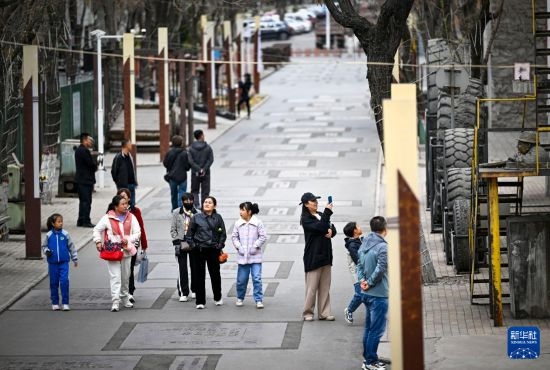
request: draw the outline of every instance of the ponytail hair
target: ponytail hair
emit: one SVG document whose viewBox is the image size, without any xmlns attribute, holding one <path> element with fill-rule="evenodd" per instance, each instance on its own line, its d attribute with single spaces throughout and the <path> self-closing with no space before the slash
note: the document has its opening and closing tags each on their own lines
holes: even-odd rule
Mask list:
<svg viewBox="0 0 550 370">
<path fill-rule="evenodd" d="M 46 224 L 46 227 L 48 231 L 53 229 L 55 221 L 59 218 L 63 218 L 61 214 L 57 213 L 55 213 L 48 217 Z"/>
<path fill-rule="evenodd" d="M 240 204 L 238 208 L 243 209 L 251 212 L 251 215 L 259 214 L 259 207 L 257 203 L 252 203 L 247 201 Z"/>
</svg>

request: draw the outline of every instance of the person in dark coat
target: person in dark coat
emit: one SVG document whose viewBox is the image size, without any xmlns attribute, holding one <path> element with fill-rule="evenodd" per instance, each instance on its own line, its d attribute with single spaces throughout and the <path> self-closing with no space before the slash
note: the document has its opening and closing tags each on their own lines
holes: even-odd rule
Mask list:
<svg viewBox="0 0 550 370">
<path fill-rule="evenodd" d="M 94 162 L 90 152 L 94 144 L 94 139 L 87 133 L 82 133 L 80 136 L 80 145 L 75 152 L 75 163 L 76 169 L 74 182 L 75 182 L 79 198 L 79 211 L 77 223 L 77 226 L 82 227 L 94 227 L 95 225 L 91 223 L 90 215 L 91 209 L 93 188 L 95 183 L 96 183 L 95 174 L 98 168 L 97 163 Z"/>
<path fill-rule="evenodd" d="M 331 239 L 337 234 L 335 227 L 331 224 L 330 219 L 332 212 L 332 203 L 328 203 L 322 213 L 317 211 L 319 198 L 308 191 L 301 196 L 302 212 L 300 222 L 304 230 L 305 242 L 305 246 L 303 259 L 306 277 L 306 294 L 304 307 L 302 315 L 304 321 L 313 321 L 316 299 L 317 297 L 317 310 L 319 320 L 334 321 L 335 319 L 331 312 L 330 298 L 331 270 L 333 259 Z"/>
<path fill-rule="evenodd" d="M 196 309 L 204 309 L 206 304 L 205 281 L 205 266 L 207 264 L 211 282 L 215 304 L 220 307 L 223 303 L 222 296 L 219 256 L 227 238 L 225 225 L 222 217 L 216 211 L 217 200 L 213 197 L 209 196 L 204 199 L 202 212 L 195 214 L 191 219 L 187 230 L 185 240 L 191 245 L 192 264 L 191 271 L 193 284 L 196 291 Z"/>
<path fill-rule="evenodd" d="M 182 195 L 187 192 L 187 172 L 191 167 L 189 163 L 187 151 L 183 147 L 183 137 L 176 135 L 172 137 L 172 146 L 167 153 L 163 161 L 163 164 L 166 169 L 167 173 L 164 178 L 168 180 L 171 192 L 171 210 L 182 207 Z"/>
<path fill-rule="evenodd" d="M 240 117 L 240 110 L 242 103 L 246 104 L 247 112 L 247 116 L 250 120 L 250 92 L 252 85 L 251 76 L 248 72 L 244 75 L 245 79 L 243 83 L 243 81 L 239 81 L 239 88 L 240 98 L 237 107 L 238 114 Z"/>
<path fill-rule="evenodd" d="M 132 158 L 131 151 L 132 144 L 130 140 L 124 138 L 121 143 L 121 152 L 117 153 L 114 158 L 112 163 L 111 172 L 112 178 L 116 185 L 117 189 L 126 188 L 131 191 L 130 207 L 135 207 L 135 190 L 137 186 L 137 178 L 135 170 L 135 166 Z"/>
<path fill-rule="evenodd" d="M 191 192 L 194 196 L 195 207 L 199 208 L 201 203 L 209 196 L 210 190 L 210 168 L 214 160 L 212 148 L 205 141 L 203 130 L 198 130 L 194 131 L 194 139 L 196 139 L 189 148 L 188 158 L 192 169 L 191 182 Z M 201 193 L 201 195 L 199 199 L 199 189 Z"/>
</svg>

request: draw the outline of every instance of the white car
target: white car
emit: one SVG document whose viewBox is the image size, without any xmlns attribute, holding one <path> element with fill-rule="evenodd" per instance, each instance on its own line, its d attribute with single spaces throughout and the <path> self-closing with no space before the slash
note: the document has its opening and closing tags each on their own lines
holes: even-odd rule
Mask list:
<svg viewBox="0 0 550 370">
<path fill-rule="evenodd" d="M 285 14 L 284 20 L 288 23 L 289 21 L 299 23 L 303 25 L 304 32 L 308 32 L 312 31 L 313 26 L 311 22 L 307 17 L 297 13 L 289 13 Z M 293 29 L 293 25 L 288 24 L 292 27 Z"/>
<path fill-rule="evenodd" d="M 291 19 L 290 18 L 285 20 L 286 24 L 288 25 L 291 30 L 292 34 L 295 35 L 300 34 L 306 32 L 305 29 L 305 25 L 301 22 L 295 21 L 297 20 Z"/>
</svg>

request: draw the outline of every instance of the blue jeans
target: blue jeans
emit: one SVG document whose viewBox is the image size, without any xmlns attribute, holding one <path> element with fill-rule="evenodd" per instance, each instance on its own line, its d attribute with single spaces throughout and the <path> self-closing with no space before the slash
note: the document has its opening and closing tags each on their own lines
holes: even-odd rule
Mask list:
<svg viewBox="0 0 550 370">
<path fill-rule="evenodd" d="M 50 280 L 50 294 L 52 305 L 59 305 L 59 287 L 61 288 L 62 304 L 69 304 L 69 262 L 61 262 L 59 263 L 48 263 L 49 276 Z"/>
<path fill-rule="evenodd" d="M 255 302 L 259 302 L 263 301 L 262 281 L 261 277 L 262 265 L 261 263 L 254 263 L 250 264 L 238 264 L 237 281 L 236 289 L 237 291 L 237 299 L 244 300 L 245 295 L 249 277 L 249 275 L 252 275 L 253 287 L 253 294 Z"/>
<path fill-rule="evenodd" d="M 365 327 L 363 341 L 363 355 L 366 364 L 373 364 L 379 361 L 378 360 L 377 351 L 380 340 L 385 330 L 386 322 L 386 317 L 388 309 L 388 297 L 377 297 L 364 294 L 364 301 L 367 307 L 366 312 Z"/>
<path fill-rule="evenodd" d="M 354 283 L 354 294 L 347 308 L 350 313 L 353 313 L 363 302 L 366 306 L 366 294 L 363 294 L 359 282 L 355 282 L 357 283 Z"/>
<path fill-rule="evenodd" d="M 187 190 L 187 183 L 186 181 L 179 183 L 173 180 L 170 180 L 169 182 L 171 194 L 171 198 L 172 210 L 182 207 L 182 199 L 181 199 L 183 195 Z"/>
</svg>

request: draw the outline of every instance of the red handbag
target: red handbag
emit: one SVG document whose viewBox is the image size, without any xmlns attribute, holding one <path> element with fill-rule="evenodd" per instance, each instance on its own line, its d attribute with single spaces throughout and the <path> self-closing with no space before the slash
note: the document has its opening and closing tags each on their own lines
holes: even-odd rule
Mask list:
<svg viewBox="0 0 550 370">
<path fill-rule="evenodd" d="M 103 249 L 101 250 L 100 255 L 99 255 L 101 259 L 109 261 L 120 261 L 123 259 L 123 255 L 124 255 L 121 247 L 121 243 L 116 243 L 106 242 Z"/>
</svg>

